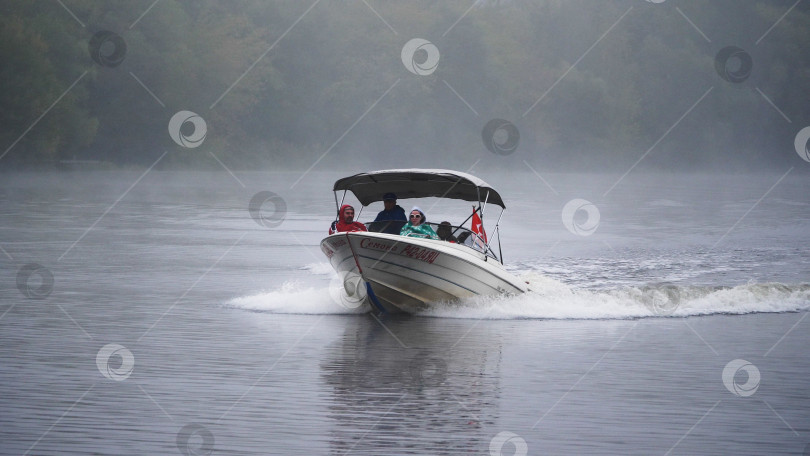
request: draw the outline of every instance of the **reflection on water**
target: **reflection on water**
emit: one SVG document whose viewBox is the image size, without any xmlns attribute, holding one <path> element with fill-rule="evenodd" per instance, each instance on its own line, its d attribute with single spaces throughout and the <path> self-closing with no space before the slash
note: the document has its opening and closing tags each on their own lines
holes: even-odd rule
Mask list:
<svg viewBox="0 0 810 456">
<path fill-rule="evenodd" d="M 471 322 L 449 323 L 434 319 L 402 318 L 375 321 L 373 316 L 348 320 L 343 336 L 338 342 L 327 348 L 321 365 L 322 375 L 334 394 L 326 415 L 335 423 L 329 433 L 332 454 L 482 454 L 489 446 L 489 437 L 484 429 L 493 426 L 498 416 L 501 340 L 498 335 Z"/>
</svg>

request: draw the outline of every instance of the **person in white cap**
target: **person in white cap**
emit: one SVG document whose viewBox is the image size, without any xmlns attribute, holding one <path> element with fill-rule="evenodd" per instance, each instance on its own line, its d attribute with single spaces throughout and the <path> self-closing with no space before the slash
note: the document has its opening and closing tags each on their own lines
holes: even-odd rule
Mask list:
<svg viewBox="0 0 810 456">
<path fill-rule="evenodd" d="M 408 223 L 404 226 L 400 232 L 400 235 L 405 236 L 428 238 L 438 240 L 439 238 L 437 234 L 430 225 L 426 223 L 426 217 L 423 211 L 418 206 L 414 206 L 410 213 Z"/>
</svg>

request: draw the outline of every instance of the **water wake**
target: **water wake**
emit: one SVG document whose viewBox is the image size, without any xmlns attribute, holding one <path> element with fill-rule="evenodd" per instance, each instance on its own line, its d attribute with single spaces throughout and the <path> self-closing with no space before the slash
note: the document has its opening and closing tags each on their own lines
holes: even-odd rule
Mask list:
<svg viewBox="0 0 810 456">
<path fill-rule="evenodd" d="M 670 284 L 638 286 L 623 286 L 597 290 L 573 287 L 562 282 L 537 273 L 527 273 L 520 276 L 530 283 L 531 290 L 526 294 L 510 296 L 481 296 L 457 302 L 439 303 L 421 315 L 433 317 L 485 319 L 623 319 L 653 317 L 681 317 L 702 315 L 794 312 L 810 310 L 810 284 L 752 283 L 730 287 L 695 286 Z M 300 282 L 287 282 L 277 290 L 231 299 L 227 306 L 254 311 L 288 314 L 358 314 L 371 310 L 368 306 L 345 299 L 345 294 L 339 281 L 333 279 L 329 287 L 323 288 L 308 287 Z"/>
<path fill-rule="evenodd" d="M 342 288 L 334 284 L 339 281 L 333 280 L 333 285 L 326 288 L 316 288 L 308 287 L 300 282 L 285 282 L 280 289 L 248 296 L 240 297 L 230 300 L 225 304 L 231 307 L 254 311 L 287 314 L 356 314 L 368 312 L 371 308 L 364 304 L 358 306 L 350 302 L 346 303 L 341 298 Z"/>
<path fill-rule="evenodd" d="M 810 284 L 790 285 L 776 283 L 748 284 L 731 287 L 686 286 L 680 285 L 626 286 L 610 289 L 591 290 L 574 288 L 555 280 L 536 274 L 526 274 L 520 277 L 531 283 L 532 289 L 529 293 L 515 296 L 491 296 L 471 298 L 458 303 L 443 303 L 423 314 L 428 316 L 455 318 L 512 319 L 621 319 L 670 316 L 675 317 L 722 314 L 741 314 L 765 312 L 790 312 L 810 310 Z"/>
</svg>

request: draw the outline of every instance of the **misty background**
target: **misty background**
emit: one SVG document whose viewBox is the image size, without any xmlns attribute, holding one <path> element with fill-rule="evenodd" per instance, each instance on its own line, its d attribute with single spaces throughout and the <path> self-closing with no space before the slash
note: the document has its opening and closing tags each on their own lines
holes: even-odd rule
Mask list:
<svg viewBox="0 0 810 456">
<path fill-rule="evenodd" d="M 273 0 L 0 0 L 0 380 L 0 454 L 332 454 L 491 454 L 505 431 L 535 454 L 809 454 L 810 292 L 810 0 Z M 510 207 L 502 219 L 496 205 L 486 210 L 484 224 L 509 273 L 532 285 L 528 293 L 436 304 L 426 316 L 359 315 L 340 299 L 346 288 L 318 247 L 335 215 L 331 183 L 347 175 L 391 167 L 439 167 L 471 172 L 496 187 Z M 473 208 L 466 201 L 418 201 L 430 221 L 464 222 Z M 356 218 L 370 220 L 383 205 L 376 201 Z"/>
<path fill-rule="evenodd" d="M 538 168 L 564 172 L 610 169 L 623 172 L 647 152 L 639 167 L 657 170 L 744 170 L 805 168 L 793 145 L 797 132 L 810 123 L 810 3 L 787 1 L 694 0 L 690 1 L 596 0 L 318 2 L 237 0 L 99 2 L 90 0 L 0 1 L 0 146 L 0 169 L 50 169 L 76 165 L 75 160 L 92 160 L 101 167 L 148 166 L 169 150 L 156 169 L 309 169 L 365 170 L 390 167 L 442 167 L 465 170 L 479 159 L 482 167 L 526 170 L 522 160 Z M 183 148 L 173 142 L 166 127 L 173 114 L 187 109 L 205 119 L 208 133 L 199 148 Z M 400 57 L 404 44 L 415 37 L 430 41 L 441 55 L 436 70 L 423 76 L 407 71 Z M 520 131 L 519 146 L 509 156 L 490 153 L 482 140 L 482 130 L 490 119 L 506 119 Z M 734 45 L 749 54 L 754 66 L 741 82 L 724 81 L 715 65 L 718 51 Z M 120 36 L 126 46 L 115 65 L 98 64 L 91 57 L 93 37 L 103 30 Z M 419 63 L 425 51 L 417 51 L 413 60 Z M 192 125 L 183 124 L 185 135 L 193 131 Z M 112 53 L 108 42 L 99 53 Z"/>
</svg>

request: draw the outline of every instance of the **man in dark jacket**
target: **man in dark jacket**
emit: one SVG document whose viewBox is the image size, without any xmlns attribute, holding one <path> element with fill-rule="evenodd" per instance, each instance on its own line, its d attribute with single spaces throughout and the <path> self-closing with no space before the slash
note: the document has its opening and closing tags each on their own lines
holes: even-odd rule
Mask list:
<svg viewBox="0 0 810 456">
<path fill-rule="evenodd" d="M 404 209 L 400 206 L 396 204 L 397 196 L 393 193 L 387 193 L 383 196 L 384 210 L 379 212 L 374 222 L 378 228 L 384 225 L 384 227 L 380 232 L 391 234 L 399 234 L 402 227 L 408 221 Z"/>
</svg>

